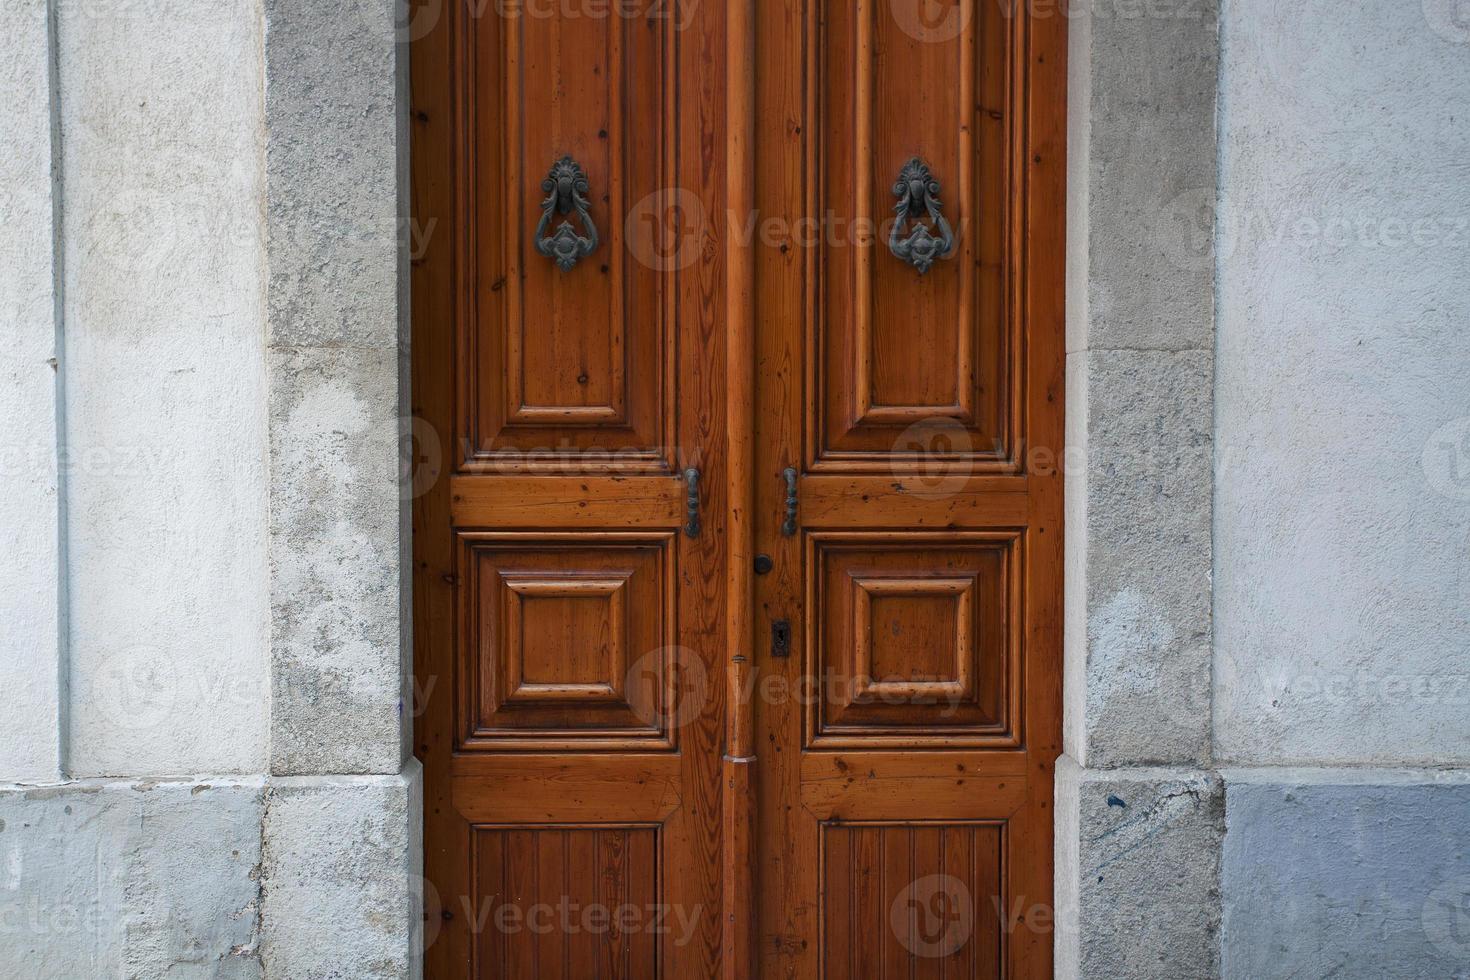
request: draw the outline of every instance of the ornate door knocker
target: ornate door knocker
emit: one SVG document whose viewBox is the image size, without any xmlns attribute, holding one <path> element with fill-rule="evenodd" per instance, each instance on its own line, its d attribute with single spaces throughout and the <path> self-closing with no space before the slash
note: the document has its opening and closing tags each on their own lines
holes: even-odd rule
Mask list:
<svg viewBox="0 0 1470 980">
<path fill-rule="evenodd" d="M 921 275 L 927 272 L 935 259 L 947 257 L 954 248 L 953 232 L 941 211 L 940 186 L 925 163 L 915 156 L 904 165 L 893 188 L 893 192 L 898 198 L 895 210 L 897 217 L 889 239 L 890 250 L 896 257 L 913 265 Z M 937 230 L 937 236 L 920 220 L 925 213 Z M 904 238 L 903 229 L 912 219 L 914 229 Z"/>
<path fill-rule="evenodd" d="M 579 165 L 571 156 L 564 156 L 554 164 L 540 187 L 549 195 L 542 203 L 542 215 L 535 233 L 535 248 L 541 255 L 553 258 L 560 270 L 569 271 L 584 257 L 590 254 L 598 246 L 598 233 L 589 213 L 590 204 L 586 196 L 590 183 Z M 588 234 L 584 237 L 577 234 L 569 220 L 562 220 L 555 231 L 548 235 L 547 230 L 555 213 L 569 216 L 575 210 Z"/>
</svg>

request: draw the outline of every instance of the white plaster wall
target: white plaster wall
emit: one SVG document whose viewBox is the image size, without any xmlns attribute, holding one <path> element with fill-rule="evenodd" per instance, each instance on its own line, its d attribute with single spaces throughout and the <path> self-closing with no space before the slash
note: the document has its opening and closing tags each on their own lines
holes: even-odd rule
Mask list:
<svg viewBox="0 0 1470 980">
<path fill-rule="evenodd" d="M 1220 239 L 1216 400 L 1215 723 L 1217 755 L 1224 761 L 1252 764 L 1463 764 L 1470 760 L 1470 208 L 1470 18 L 1455 0 L 1296 0 L 1228 0 L 1222 16 Z"/>
<path fill-rule="evenodd" d="M 74 777 L 264 771 L 269 703 L 264 332 L 262 14 L 258 0 L 163 0 L 151 3 L 60 4 L 58 52 L 63 160 L 67 444 L 71 461 L 67 496 L 71 646 L 70 771 Z"/>
<path fill-rule="evenodd" d="M 55 294 L 52 94 L 47 0 L 9 0 L 0 6 L 0 140 L 0 332 L 0 497 L 6 516 L 0 523 L 0 682 L 3 686 L 5 710 L 0 712 L 0 780 L 42 782 L 58 780 L 61 757 L 59 487 Z"/>
</svg>

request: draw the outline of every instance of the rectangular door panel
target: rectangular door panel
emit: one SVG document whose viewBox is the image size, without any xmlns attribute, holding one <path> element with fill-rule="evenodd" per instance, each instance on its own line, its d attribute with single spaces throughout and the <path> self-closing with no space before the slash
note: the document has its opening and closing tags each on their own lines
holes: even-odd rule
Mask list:
<svg viewBox="0 0 1470 980">
<path fill-rule="evenodd" d="M 658 976 L 656 936 L 666 926 L 663 921 L 656 827 L 620 826 L 548 827 L 475 827 L 472 839 L 473 891 L 484 900 L 478 911 L 485 926 L 476 930 L 474 975 L 539 980 L 601 978 L 632 980 Z"/>
<path fill-rule="evenodd" d="M 825 980 L 846 980 L 853 977 L 988 980 L 1002 976 L 1002 937 L 995 914 L 982 914 L 1001 897 L 1003 827 L 985 823 L 924 823 L 824 823 L 820 826 L 822 975 Z"/>
<path fill-rule="evenodd" d="M 675 534 L 584 533 L 555 535 L 466 532 L 459 535 L 464 602 L 459 663 L 466 671 L 457 685 L 463 696 L 460 750 L 656 750 L 673 748 L 675 733 L 668 723 L 675 696 L 676 597 Z"/>
<path fill-rule="evenodd" d="M 939 8 L 915 0 L 861 4 L 808 0 L 813 13 L 811 62 L 816 70 L 807 166 L 812 176 L 808 207 L 825 221 L 823 241 L 810 257 L 821 298 L 812 308 L 810 411 L 812 460 L 820 469 L 910 468 L 934 457 L 1005 461 L 1014 443 L 1013 360 L 1018 350 L 1004 290 L 1010 275 L 1006 237 L 1013 228 L 1009 173 L 1014 134 L 1012 55 L 1018 18 L 1002 17 L 1001 4 L 962 0 L 931 21 Z M 944 240 L 946 228 L 951 248 L 921 256 L 925 241 Z M 892 243 L 908 248 L 913 262 L 891 256 Z M 895 218 L 895 207 L 907 204 L 910 211 Z"/>
<path fill-rule="evenodd" d="M 676 42 L 671 17 L 549 16 L 531 10 L 471 18 L 464 38 L 474 83 L 465 88 L 464 172 L 472 210 L 466 256 L 475 285 L 476 328 L 465 333 L 465 415 L 471 462 L 505 468 L 598 463 L 586 450 L 604 449 L 603 467 L 666 466 L 678 409 L 671 377 L 676 353 L 672 327 L 673 273 L 653 262 L 656 229 L 647 219 L 662 212 L 661 197 L 679 184 L 674 148 L 680 86 L 673 62 Z M 560 236 L 597 242 L 595 249 L 566 270 L 536 249 Z M 587 206 L 585 215 L 544 206 L 564 178 Z"/>
</svg>

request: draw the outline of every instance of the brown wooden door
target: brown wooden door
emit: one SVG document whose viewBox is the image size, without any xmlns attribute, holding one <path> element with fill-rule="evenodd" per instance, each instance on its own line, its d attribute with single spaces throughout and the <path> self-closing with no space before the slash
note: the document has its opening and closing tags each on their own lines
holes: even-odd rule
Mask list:
<svg viewBox="0 0 1470 980">
<path fill-rule="evenodd" d="M 412 47 L 414 404 L 422 467 L 414 481 L 415 744 L 425 768 L 428 977 L 833 978 L 1044 976 L 1051 972 L 1051 783 L 1059 737 L 1064 19 L 1003 1 L 652 0 L 642 3 L 498 4 L 484 0 L 416 0 Z M 896 184 L 913 205 L 891 247 Z"/>
<path fill-rule="evenodd" d="M 762 691 L 753 698 L 759 826 L 758 945 L 761 976 L 868 980 L 1051 975 L 1052 763 L 1059 753 L 1062 393 L 1063 18 L 1027 15 L 1030 4 L 762 0 L 757 39 L 761 64 L 788 67 L 757 79 L 757 196 L 763 213 L 820 217 L 817 234 L 757 251 L 756 540 L 775 565 L 756 582 L 757 630 L 786 619 L 794 636 L 789 658 L 761 657 Z M 888 247 L 902 171 L 913 157 L 929 168 L 954 237 L 952 252 L 923 271 Z M 796 471 L 796 519 L 783 535 L 788 467 Z"/>
</svg>

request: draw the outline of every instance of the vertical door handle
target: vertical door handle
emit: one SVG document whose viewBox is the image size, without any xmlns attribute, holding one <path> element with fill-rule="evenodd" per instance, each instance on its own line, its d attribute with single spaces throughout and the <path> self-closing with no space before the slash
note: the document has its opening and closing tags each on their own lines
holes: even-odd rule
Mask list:
<svg viewBox="0 0 1470 980">
<path fill-rule="evenodd" d="M 598 245 L 598 233 L 589 213 L 590 205 L 587 197 L 589 182 L 580 165 L 570 156 L 564 156 L 554 164 L 540 187 L 549 195 L 542 203 L 542 214 L 534 235 L 534 247 L 542 255 L 553 259 L 561 270 L 570 271 L 580 259 L 590 254 Z M 562 220 L 554 232 L 547 233 L 555 214 L 570 215 L 575 212 L 587 232 L 585 236 L 577 234 L 569 220 Z"/>
<path fill-rule="evenodd" d="M 781 528 L 781 535 L 790 537 L 795 535 L 797 531 L 798 497 L 797 492 L 797 472 L 795 468 L 789 467 L 782 471 L 786 486 L 784 519 Z"/>
<path fill-rule="evenodd" d="M 927 272 L 935 259 L 947 257 L 953 251 L 954 237 L 949 224 L 942 214 L 942 205 L 939 199 L 940 185 L 924 162 L 914 156 L 903 167 L 892 190 L 898 200 L 895 210 L 897 216 L 890 235 L 889 244 L 892 254 L 915 267 L 921 275 Z M 920 219 L 926 216 L 938 231 L 937 237 Z M 912 231 L 905 236 L 902 231 L 912 221 Z"/>
<path fill-rule="evenodd" d="M 691 538 L 699 537 L 701 531 L 699 485 L 700 473 L 697 468 L 689 468 L 684 471 L 686 483 L 686 522 L 684 528 L 686 535 Z"/>
</svg>

